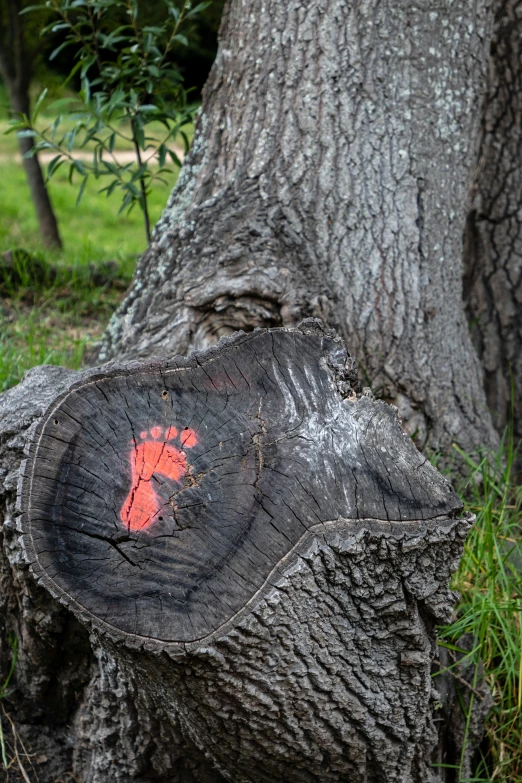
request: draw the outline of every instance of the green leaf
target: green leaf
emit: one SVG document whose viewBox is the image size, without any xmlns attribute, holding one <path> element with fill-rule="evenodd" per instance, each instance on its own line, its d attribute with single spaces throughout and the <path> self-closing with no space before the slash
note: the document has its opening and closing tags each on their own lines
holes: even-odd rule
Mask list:
<svg viewBox="0 0 522 783">
<path fill-rule="evenodd" d="M 42 5 L 32 5 L 26 7 L 19 12 L 19 15 L 27 14 L 28 13 L 36 10 L 40 10 L 42 9 Z"/>
<path fill-rule="evenodd" d="M 105 167 L 108 172 L 112 174 L 117 175 L 119 174 L 119 170 L 117 166 L 114 164 L 102 158 L 101 157 L 100 162 L 104 167 Z"/>
<path fill-rule="evenodd" d="M 76 207 L 79 206 L 81 200 L 84 192 L 86 183 L 89 175 L 85 175 L 81 182 L 76 201 Z"/>
<path fill-rule="evenodd" d="M 172 150 L 168 150 L 168 153 L 170 157 L 174 164 L 180 168 L 182 167 L 182 163 L 179 159 L 176 153 Z"/>
<path fill-rule="evenodd" d="M 105 192 L 107 198 L 111 195 L 116 187 L 119 183 L 117 179 L 115 179 L 107 186 L 99 190 L 100 194 L 101 193 Z"/>
<path fill-rule="evenodd" d="M 64 161 L 63 157 L 61 152 L 52 159 L 48 165 L 47 170 L 46 180 L 49 181 L 53 175 L 60 167 Z"/>
<path fill-rule="evenodd" d="M 76 137 L 76 133 L 74 131 L 70 131 L 65 134 L 63 138 L 62 143 L 66 145 L 68 153 L 69 152 L 71 152 L 73 147 L 74 142 Z"/>
<path fill-rule="evenodd" d="M 167 168 L 163 168 L 165 169 L 160 169 L 154 177 L 154 181 L 160 182 L 162 184 L 166 186 L 168 185 L 168 182 L 160 176 L 157 174 L 164 173 L 172 174 L 172 170 Z"/>
<path fill-rule="evenodd" d="M 54 151 L 55 147 L 51 142 L 45 140 L 41 140 L 34 145 L 33 150 L 26 154 L 24 157 L 30 157 L 34 152 L 38 152 L 42 150 L 46 150 L 50 149 Z"/>
<path fill-rule="evenodd" d="M 87 73 L 90 68 L 96 61 L 95 55 L 91 55 L 86 57 L 82 58 L 81 63 L 81 78 L 84 79 Z M 84 85 L 81 86 L 85 89 Z"/>
<path fill-rule="evenodd" d="M 133 133 L 135 141 L 138 145 L 140 149 L 144 150 L 146 145 L 145 144 L 145 138 L 143 128 L 136 123 L 134 125 Z"/>
<path fill-rule="evenodd" d="M 43 102 L 48 94 L 48 88 L 45 88 L 38 98 L 35 105 L 32 115 L 31 120 L 31 124 L 34 126 Z"/>
<path fill-rule="evenodd" d="M 173 18 L 176 24 L 178 22 L 180 13 L 177 7 L 169 3 L 169 13 Z"/>
<path fill-rule="evenodd" d="M 144 162 L 133 172 L 130 182 L 134 182 L 144 180 L 151 176 L 148 172 L 148 163 Z"/>
<path fill-rule="evenodd" d="M 187 154 L 190 148 L 190 142 L 185 131 L 184 131 L 180 129 L 179 134 L 182 138 L 184 143 L 184 153 Z"/>
<path fill-rule="evenodd" d="M 67 40 L 64 42 L 55 49 L 52 52 L 49 57 L 49 61 L 51 61 L 55 59 L 60 52 L 68 46 L 70 46 L 73 42 L 69 40 Z"/>
<path fill-rule="evenodd" d="M 85 177 L 87 176 L 87 172 L 84 163 L 79 159 L 74 159 L 72 162 L 73 167 L 83 176 Z"/>
<path fill-rule="evenodd" d="M 49 111 L 53 111 L 55 110 L 60 111 L 68 106 L 72 103 L 76 103 L 76 99 L 72 97 L 65 97 L 67 98 L 62 98 L 52 102 L 48 105 L 47 110 Z"/>
<path fill-rule="evenodd" d="M 208 0 L 198 4 L 185 15 L 185 19 L 187 20 L 192 17 L 200 13 L 210 6 L 211 2 Z"/>
<path fill-rule="evenodd" d="M 18 128 L 22 127 L 22 123 L 21 123 L 17 120 L 10 120 L 8 124 L 11 126 L 6 130 L 4 131 L 3 135 L 8 135 L 18 131 Z M 25 122 L 23 125 L 24 129 L 25 127 Z M 17 132 L 22 132 L 23 131 L 19 131 Z"/>
<path fill-rule="evenodd" d="M 173 41 L 177 41 L 188 48 L 189 44 L 188 40 L 185 35 L 179 33 L 175 35 L 174 35 L 172 39 Z"/>
<path fill-rule="evenodd" d="M 96 132 L 96 127 L 94 127 L 87 130 L 87 131 L 83 137 L 80 144 L 80 149 L 82 149 L 95 137 L 97 130 Z"/>
<path fill-rule="evenodd" d="M 157 155 L 160 169 L 163 168 L 166 159 L 167 151 L 166 145 L 163 142 L 159 147 L 157 151 Z"/>
</svg>

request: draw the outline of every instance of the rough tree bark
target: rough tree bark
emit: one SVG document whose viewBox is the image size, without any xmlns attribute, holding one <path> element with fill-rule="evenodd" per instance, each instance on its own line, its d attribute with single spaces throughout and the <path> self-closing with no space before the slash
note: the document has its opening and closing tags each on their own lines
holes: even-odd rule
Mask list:
<svg viewBox="0 0 522 783">
<path fill-rule="evenodd" d="M 1 717 L 8 760 L 13 758 L 15 742 L 31 782 L 48 783 L 73 780 L 90 783 L 159 781 L 163 783 L 194 783 L 191 767 L 197 771 L 197 780 L 203 783 L 220 783 L 220 775 L 205 776 L 206 762 L 193 757 L 190 740 L 174 735 L 162 715 L 153 708 L 146 693 L 129 681 L 112 650 L 100 647 L 80 622 L 33 579 L 24 563 L 16 523 L 17 488 L 21 461 L 38 421 L 54 399 L 82 376 L 61 368 L 44 366 L 31 370 L 18 386 L 0 395 L 0 507 L 2 521 L 0 559 L 0 678 L 5 683 L 13 653 L 13 636 L 18 640 L 18 656 L 8 695 L 3 700 Z M 27 782 L 18 772 L 16 762 L 9 771 L 9 783 Z M 15 722 L 15 736 L 6 715 Z M 31 759 L 25 758 L 23 746 L 30 752 Z"/>
<path fill-rule="evenodd" d="M 11 111 L 15 114 L 30 115 L 29 89 L 33 73 L 33 64 L 34 52 L 29 51 L 25 38 L 22 18 L 20 14 L 24 4 L 18 0 L 3 0 L 0 4 L 0 75 L 8 91 Z M 19 146 L 32 199 L 36 212 L 42 241 L 45 246 L 58 248 L 62 246 L 56 218 L 37 155 L 26 156 L 33 148 L 33 138 L 19 138 Z"/>
<path fill-rule="evenodd" d="M 514 404 L 515 441 L 522 440 L 522 281 L 522 215 L 521 211 L 522 167 L 522 3 L 512 0 L 497 1 L 487 92 L 483 107 L 477 172 L 475 177 L 472 209 L 467 221 L 465 252 L 466 276 L 465 292 L 467 313 L 471 324 L 473 340 L 484 368 L 487 399 L 496 426 L 500 431 L 508 424 L 512 400 Z"/>
<path fill-rule="evenodd" d="M 121 365 L 80 375 L 44 367 L 7 396 L 7 412 L 31 399 L 33 422 L 25 437 L 31 444 L 19 491 L 17 528 L 22 534 L 25 559 L 40 582 L 81 620 L 68 623 L 81 641 L 81 626 L 91 629 L 98 662 L 88 686 L 85 668 L 73 680 L 83 689 L 73 721 L 69 714 L 69 741 L 76 749 L 72 770 L 86 783 L 156 779 L 246 783 L 335 781 L 420 783 L 433 780 L 432 753 L 436 740 L 432 712 L 438 698 L 430 677 L 438 624 L 449 619 L 454 596 L 448 590 L 449 573 L 457 565 L 471 520 L 459 517 L 461 502 L 401 429 L 397 414 L 387 405 L 355 391 L 353 365 L 340 340 L 313 322 L 292 333 L 281 330 L 239 335 L 201 354 L 150 365 Z M 37 596 L 42 591 L 25 578 L 18 594 Z M 40 643 L 32 631 L 32 656 Z"/>
<path fill-rule="evenodd" d="M 165 355 L 202 347 L 236 328 L 294 324 L 304 316 L 318 316 L 340 331 L 376 391 L 399 406 L 405 425 L 421 446 L 445 450 L 455 441 L 468 450 L 497 443 L 486 405 L 480 366 L 471 344 L 462 304 L 462 233 L 466 216 L 491 29 L 488 3 L 452 4 L 442 12 L 422 3 L 324 0 L 303 5 L 299 0 L 232 0 L 225 9 L 217 58 L 206 87 L 192 151 L 155 233 L 155 240 L 141 261 L 131 291 L 109 327 L 101 357 Z"/>
<path fill-rule="evenodd" d="M 454 439 L 467 449 L 496 442 L 486 406 L 480 369 L 467 332 L 461 298 L 461 245 L 491 29 L 488 2 L 480 0 L 464 10 L 451 3 L 443 10 L 401 2 L 319 0 L 315 3 L 231 0 L 225 12 L 218 55 L 205 94 L 193 148 L 127 297 L 107 332 L 100 360 L 165 357 L 205 348 L 233 330 L 294 325 L 302 316 L 319 315 L 343 334 L 375 389 L 398 405 L 407 427 L 423 446 L 445 449 Z M 74 383 L 71 373 L 55 368 L 39 368 L 1 398 L 0 457 L 4 469 L 3 508 L 1 666 L 7 671 L 10 632 L 21 640 L 14 691 L 7 705 L 21 715 L 17 730 L 49 760 L 39 763 L 43 783 L 70 769 L 85 783 L 158 780 L 164 783 L 218 783 L 229 778 L 233 756 L 237 780 L 351 779 L 421 781 L 429 778 L 429 747 L 434 741 L 427 662 L 432 652 L 434 619 L 443 617 L 452 603 L 446 589 L 451 562 L 459 553 L 466 522 L 449 517 L 417 521 L 418 541 L 409 551 L 403 522 L 357 526 L 354 520 L 334 534 L 335 524 L 292 564 L 251 613 L 202 650 L 131 650 L 121 637 L 100 636 L 95 624 L 88 641 L 89 616 L 78 612 L 80 622 L 31 580 L 19 549 L 14 507 L 20 457 L 49 404 Z M 356 634 L 350 640 L 348 594 L 374 634 L 375 648 L 418 651 L 387 669 Z M 380 703 L 371 683 L 387 683 L 392 690 L 403 680 L 407 699 L 393 717 L 371 723 Z M 289 668 L 297 724 L 277 689 L 283 665 Z M 344 702 L 323 721 L 313 701 L 338 690 Z M 346 649 L 354 649 L 352 687 L 337 664 Z M 347 753 L 338 724 L 341 715 L 355 740 Z M 315 631 L 327 628 L 337 662 Z M 365 767 L 349 755 L 372 745 Z M 281 743 L 272 730 L 277 711 L 285 732 Z M 435 758 L 451 764 L 442 739 Z M 319 664 L 301 676 L 306 655 Z M 269 759 L 254 731 L 272 744 Z M 314 696 L 302 703 L 296 695 L 300 687 Z M 359 394 L 354 406 L 376 405 Z M 299 746 L 308 763 L 295 762 Z M 63 590 L 53 591 L 74 610 Z M 54 711 L 46 695 L 58 694 Z M 332 755 L 319 757 L 328 742 Z M 319 613 L 324 623 L 309 624 Z"/>
</svg>

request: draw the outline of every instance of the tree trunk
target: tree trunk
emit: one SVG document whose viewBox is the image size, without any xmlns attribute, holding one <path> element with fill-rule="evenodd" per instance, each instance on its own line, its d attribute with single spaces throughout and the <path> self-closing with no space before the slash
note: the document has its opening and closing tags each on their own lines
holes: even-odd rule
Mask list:
<svg viewBox="0 0 522 783">
<path fill-rule="evenodd" d="M 521 62 L 522 6 L 515 0 L 504 0 L 496 3 L 496 15 L 487 91 L 482 110 L 482 119 L 477 171 L 474 184 L 472 209 L 468 218 L 465 249 L 466 277 L 465 289 L 467 314 L 470 321 L 473 339 L 484 368 L 487 399 L 496 427 L 501 431 L 508 423 L 513 402 L 515 439 L 518 443 L 522 438 L 522 281 L 522 231 L 521 206 L 522 180 L 522 75 Z"/>
<path fill-rule="evenodd" d="M 455 441 L 468 451 L 498 442 L 486 406 L 481 369 L 470 341 L 462 304 L 462 242 L 490 37 L 489 5 L 481 0 L 463 11 L 456 3 L 443 12 L 414 7 L 405 2 L 347 4 L 344 0 L 323 0 L 314 3 L 231 0 L 224 13 L 217 58 L 206 88 L 192 150 L 127 297 L 109 327 L 101 357 L 167 355 L 209 345 L 221 335 L 240 328 L 294 324 L 304 316 L 318 316 L 340 330 L 375 392 L 398 405 L 405 425 L 420 445 L 447 452 Z"/>
<path fill-rule="evenodd" d="M 54 783 L 58 780 L 77 780 L 83 783 L 131 782 L 194 783 L 191 767 L 196 771 L 198 783 L 220 783 L 221 777 L 214 772 L 208 777 L 209 764 L 195 755 L 190 740 L 177 736 L 151 703 L 143 689 L 127 676 L 111 650 L 100 646 L 80 622 L 33 579 L 24 563 L 20 545 L 16 506 L 20 464 L 36 425 L 51 402 L 82 376 L 61 368 L 44 366 L 31 370 L 18 386 L 0 395 L 0 512 L 1 518 L 0 581 L 0 683 L 5 683 L 13 657 L 14 639 L 18 641 L 18 654 L 12 679 L 0 713 L 8 761 L 14 760 L 9 772 L 9 783 L 28 782 L 21 773 L 14 753 L 16 743 L 20 759 L 31 782 Z"/>
<path fill-rule="evenodd" d="M 2 34 L 0 44 L 0 74 L 8 91 L 11 111 L 15 114 L 29 115 L 30 109 L 29 88 L 32 76 L 32 60 L 31 53 L 27 51 L 24 35 L 22 17 L 19 16 L 23 6 L 18 0 L 9 0 L 3 15 L 0 10 L 0 30 Z M 36 211 L 41 238 L 44 245 L 51 248 L 62 248 L 57 222 L 37 155 L 25 157 L 34 147 L 32 138 L 19 138 L 20 151 L 33 203 Z"/>
<path fill-rule="evenodd" d="M 430 676 L 436 641 L 436 625 L 449 619 L 454 596 L 448 590 L 449 573 L 457 566 L 470 519 L 459 518 L 460 500 L 403 433 L 395 410 L 356 391 L 353 365 L 338 337 L 307 321 L 295 332 L 277 330 L 237 336 L 193 357 L 146 365 L 119 365 L 78 375 L 54 368 L 39 368 L 3 398 L 3 440 L 12 469 L 5 483 L 10 498 L 17 474 L 14 447 L 30 442 L 17 502 L 24 515 L 14 523 L 23 538 L 17 543 L 9 511 L 5 527 L 12 566 L 4 564 L 8 597 L 36 607 L 45 595 L 18 565 L 16 588 L 8 581 L 9 570 L 23 555 L 41 584 L 74 613 L 79 624 L 54 602 L 40 625 L 20 616 L 17 632 L 23 640 L 22 671 L 38 660 L 38 680 L 16 676 L 15 706 L 48 691 L 52 676 L 64 692 L 61 711 L 27 716 L 18 728 L 34 750 L 69 767 L 84 783 L 155 780 L 247 783 L 335 781 L 420 783 L 434 779 L 430 758 L 436 742 L 432 711 L 438 698 Z M 48 670 L 49 644 L 66 625 L 76 644 Z M 88 657 L 84 628 L 90 628 L 96 659 Z M 39 780 L 54 780 L 43 762 Z M 52 720 L 54 732 L 38 732 Z M 74 675 L 67 667 L 74 654 Z"/>
<path fill-rule="evenodd" d="M 81 375 L 40 367 L 0 398 L 0 463 L 4 465 L 1 664 L 8 672 L 11 633 L 21 641 L 13 692 L 3 704 L 32 752 L 41 783 L 72 773 L 83 783 L 224 783 L 311 783 L 315 781 L 425 781 L 437 779 L 429 757 L 437 742 L 433 714 L 439 699 L 453 721 L 451 687 L 437 695 L 430 676 L 438 623 L 450 617 L 449 573 L 458 561 L 469 520 L 458 518 L 455 497 L 402 433 L 394 412 L 357 387 L 352 366 L 336 339 L 310 324 L 290 335 L 294 351 L 244 352 L 280 331 L 258 332 L 209 349 L 218 338 L 241 328 L 293 326 L 304 316 L 319 315 L 345 335 L 373 388 L 396 403 L 420 445 L 447 450 L 454 439 L 467 450 L 497 442 L 485 403 L 480 368 L 467 332 L 461 298 L 461 246 L 491 24 L 485 0 L 463 13 L 450 4 L 444 11 L 416 9 L 408 3 L 274 2 L 231 0 L 225 12 L 218 56 L 207 87 L 192 150 L 125 301 L 108 329 L 101 356 L 126 362 Z M 458 732 L 441 731 L 433 759 L 449 766 L 460 756 Z M 32 444 L 24 475 L 23 555 L 14 505 L 22 450 Z M 188 359 L 133 366 L 127 359 L 188 353 L 191 348 L 210 351 Z M 23 557 L 53 596 L 33 582 Z M 263 518 L 271 545 L 256 537 Z M 225 451 L 226 460 L 215 459 L 209 445 Z"/>
<path fill-rule="evenodd" d="M 44 247 L 60 249 L 62 245 L 57 222 L 38 157 L 34 154 L 26 157 L 34 147 L 33 139 L 22 137 L 18 141 L 28 184 L 38 220 L 40 234 Z M 15 114 L 20 113 L 28 116 L 30 110 L 28 92 L 17 93 L 17 88 L 13 87 L 9 92 L 11 109 Z"/>
</svg>

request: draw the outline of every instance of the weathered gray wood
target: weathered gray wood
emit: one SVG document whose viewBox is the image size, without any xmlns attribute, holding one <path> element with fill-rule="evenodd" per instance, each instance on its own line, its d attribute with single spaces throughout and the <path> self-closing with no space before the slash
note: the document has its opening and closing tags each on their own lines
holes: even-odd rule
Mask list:
<svg viewBox="0 0 522 783">
<path fill-rule="evenodd" d="M 454 515 L 462 504 L 402 431 L 397 416 L 389 406 L 363 396 L 341 397 L 335 375 L 350 361 L 337 337 L 274 330 L 239 336 L 204 355 L 128 369 L 121 367 L 84 377 L 51 406 L 36 433 L 23 484 L 24 538 L 31 565 L 46 587 L 90 613 L 97 622 L 144 639 L 186 643 L 206 638 L 239 614 L 261 589 L 266 589 L 280 577 L 280 564 L 291 552 L 309 545 L 310 535 L 335 521 L 371 519 L 403 523 Z"/>
<path fill-rule="evenodd" d="M 26 558 L 38 580 L 98 635 L 102 678 L 125 695 L 124 704 L 137 700 L 146 720 L 158 718 L 177 758 L 189 759 L 194 780 L 313 782 L 317 781 L 428 781 L 432 778 L 430 754 L 436 741 L 432 720 L 433 688 L 430 673 L 436 640 L 435 624 L 449 619 L 454 598 L 448 589 L 449 574 L 456 567 L 470 519 L 459 517 L 461 502 L 402 430 L 395 410 L 358 392 L 352 362 L 339 338 L 310 320 L 294 332 L 278 329 L 237 335 L 198 355 L 144 365 L 119 365 L 88 372 L 53 401 L 35 431 L 23 474 L 21 527 Z M 90 779 L 97 783 L 107 774 L 107 747 L 100 743 Z M 132 484 L 147 486 L 149 506 L 136 487 L 137 505 L 128 500 Z M 88 726 L 94 718 L 97 684 L 92 681 L 91 707 L 83 713 Z M 163 455 L 168 447 L 179 472 L 169 478 Z M 136 468 L 136 455 L 145 462 L 155 460 L 152 469 Z M 201 758 L 209 759 L 216 773 L 211 777 Z M 119 762 L 117 779 L 127 779 Z"/>
<path fill-rule="evenodd" d="M 19 540 L 20 531 L 16 529 L 16 496 L 20 463 L 35 426 L 53 400 L 73 382 L 77 374 L 59 367 L 38 367 L 28 373 L 19 385 L 0 395 L 0 678 L 5 683 L 13 655 L 12 638 L 18 641 L 18 657 L 8 692 L 2 702 L 3 708 L 15 724 L 17 733 L 32 755 L 30 773 L 35 770 L 41 783 L 52 783 L 72 768 L 72 744 L 69 740 L 73 716 L 79 707 L 84 689 L 91 675 L 91 654 L 87 630 L 62 606 L 52 599 L 48 592 L 37 585 L 24 562 Z M 2 723 L 8 760 L 13 757 L 10 723 L 3 716 Z M 18 783 L 14 764 L 9 776 Z"/>
<path fill-rule="evenodd" d="M 479 367 L 471 352 L 461 309 L 461 237 L 491 30 L 490 4 L 481 0 L 472 7 L 414 8 L 409 2 L 268 2 L 233 0 L 226 11 L 219 55 L 207 89 L 191 155 L 124 304 L 106 335 L 104 358 L 167 356 L 207 346 L 221 336 L 242 327 L 294 325 L 305 315 L 318 315 L 339 327 L 376 386 L 399 407 L 408 431 L 430 447 L 444 447 L 455 440 L 468 449 L 496 441 L 485 411 Z M 446 617 L 453 598 L 446 593 L 448 573 L 459 552 L 466 521 L 438 519 L 407 523 L 413 541 L 400 532 L 405 525 L 351 520 L 339 532 L 333 524 L 312 542 L 318 551 L 293 552 L 284 575 L 234 627 L 172 660 L 92 633 L 93 661 L 85 628 L 93 618 L 82 610 L 80 623 L 26 575 L 14 525 L 14 496 L 21 451 L 47 405 L 73 383 L 61 371 L 44 367 L 0 399 L 0 465 L 6 470 L 2 490 L 0 666 L 9 665 L 8 633 L 16 633 L 21 651 L 10 696 L 3 702 L 36 755 L 53 761 L 37 763 L 40 783 L 53 783 L 72 770 L 81 782 L 223 783 L 218 767 L 232 780 L 336 779 L 429 779 L 429 751 L 432 741 L 431 685 L 425 663 L 435 636 L 433 623 Z M 507 237 L 515 235 L 517 215 L 510 208 L 500 212 Z M 385 685 L 394 696 L 385 704 L 378 690 Z M 364 573 L 365 562 L 377 563 L 375 574 Z M 434 575 L 430 570 L 435 551 L 439 559 Z M 445 747 L 438 759 L 452 764 Z"/>
<path fill-rule="evenodd" d="M 141 783 L 151 777 L 160 783 L 220 783 L 222 779 L 181 733 L 125 674 L 118 659 L 105 650 L 76 618 L 35 581 L 24 562 L 17 525 L 16 496 L 21 461 L 38 424 L 49 405 L 82 376 L 62 368 L 44 366 L 32 369 L 17 386 L 0 395 L 0 661 L 1 682 L 5 681 L 11 662 L 13 636 L 18 640 L 18 657 L 8 692 L 2 700 L 3 709 L 13 722 L 18 736 L 31 756 L 26 766 L 30 775 L 41 783 L 53 783 L 73 777 L 83 783 Z M 7 758 L 13 757 L 11 723 L 2 716 Z M 17 776 L 16 762 L 9 772 L 9 780 L 22 783 L 22 776 Z"/>
</svg>

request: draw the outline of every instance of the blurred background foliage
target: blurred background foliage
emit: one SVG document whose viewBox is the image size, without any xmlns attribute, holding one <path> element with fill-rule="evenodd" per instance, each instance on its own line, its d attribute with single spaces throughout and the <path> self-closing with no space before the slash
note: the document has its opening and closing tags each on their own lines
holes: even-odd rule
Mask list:
<svg viewBox="0 0 522 783">
<path fill-rule="evenodd" d="M 140 229 L 141 219 L 140 214 L 118 215 L 119 204 L 96 197 L 99 186 L 90 182 L 80 209 L 75 208 L 76 193 L 72 193 L 64 173 L 48 185 L 67 255 L 93 255 L 93 259 L 116 255 L 136 255 L 144 250 L 145 242 Z M 0 171 L 2 175 L 2 187 L 0 191 L 0 252 L 21 246 L 35 251 L 43 249 L 29 193 L 24 180 L 17 139 L 14 135 L 5 135 L 12 115 L 7 87 L 0 78 Z M 32 75 L 29 91 L 32 105 L 43 90 L 48 90 L 40 115 L 41 124 L 51 124 L 59 113 L 52 106 L 57 100 L 75 97 L 81 85 L 79 71 L 65 84 L 75 62 L 76 53 L 74 45 L 63 48 L 51 62 L 48 56 L 65 42 L 67 31 L 63 29 L 41 36 L 41 31 L 50 19 L 50 11 L 43 9 L 22 15 L 27 46 L 32 58 Z M 183 85 L 192 103 L 200 102 L 202 89 L 214 59 L 217 47 L 217 36 L 224 0 L 212 0 L 208 7 L 196 17 L 185 34 L 188 45 L 175 44 L 168 57 L 174 59 L 183 79 Z M 177 176 L 175 171 L 163 187 L 160 182 L 152 196 L 151 208 L 152 224 L 158 218 Z M 139 10 L 148 24 L 153 25 L 166 13 L 163 3 L 150 0 L 139 0 Z M 0 0 L 0 40 L 8 9 L 11 0 Z M 189 125 L 185 130 L 190 139 L 193 129 Z M 21 6 L 30 5 L 23 0 Z"/>
<path fill-rule="evenodd" d="M 57 171 L 47 184 L 63 247 L 45 247 L 40 235 L 39 226 L 15 134 L 6 135 L 12 115 L 7 85 L 0 80 L 0 296 L 0 391 L 17 383 L 28 368 L 41 363 L 59 364 L 76 368 L 93 355 L 93 348 L 129 284 L 138 258 L 147 246 L 140 209 L 120 211 L 121 200 L 99 192 L 105 183 L 90 179 L 86 184 L 81 203 L 75 205 L 81 178 L 70 185 L 65 167 Z M 41 35 L 41 30 L 51 21 L 50 11 L 43 9 L 22 14 L 27 49 L 31 57 L 30 99 L 32 106 L 44 89 L 47 93 L 38 118 L 43 127 L 52 124 L 59 112 L 52 104 L 64 98 L 75 98 L 81 86 L 79 71 L 66 83 L 77 54 L 73 45 L 63 49 L 49 62 L 50 54 L 64 43 L 67 31 L 63 29 Z M 169 55 L 180 72 L 191 103 L 198 103 L 217 49 L 217 36 L 224 0 L 213 0 L 184 31 L 186 45 L 176 43 Z M 157 221 L 177 178 L 175 168 L 153 185 L 149 199 L 151 225 Z M 152 0 L 139 0 L 139 12 L 146 24 L 152 26 L 165 15 L 165 4 Z M 13 0 L 0 0 L 0 42 L 10 36 L 8 16 Z M 117 152 L 129 152 L 133 146 L 119 140 Z M 40 155 L 44 174 L 53 154 Z M 184 127 L 189 142 L 194 132 L 190 123 Z M 45 274 L 33 275 L 35 267 L 46 270 Z M 26 0 L 13 1 L 26 8 L 30 3 Z M 109 274 L 92 273 L 95 269 L 110 270 Z M 64 124 L 73 127 L 73 121 L 65 117 Z"/>
</svg>

